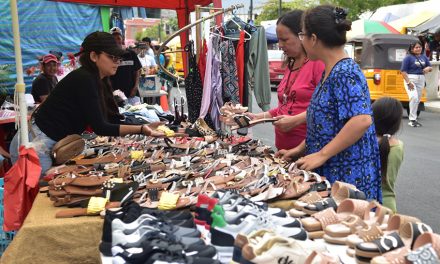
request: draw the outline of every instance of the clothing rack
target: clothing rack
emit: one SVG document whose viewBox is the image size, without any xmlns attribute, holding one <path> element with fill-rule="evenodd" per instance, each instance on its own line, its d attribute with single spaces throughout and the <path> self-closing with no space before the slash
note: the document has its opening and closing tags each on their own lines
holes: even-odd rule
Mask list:
<svg viewBox="0 0 440 264">
<path fill-rule="evenodd" d="M 195 26 L 200 24 L 205 21 L 217 16 L 234 10 L 240 8 L 244 7 L 244 5 L 242 4 L 232 5 L 231 7 L 222 9 L 210 15 L 203 18 L 201 18 L 197 20 L 193 23 L 189 24 L 177 31 L 173 34 L 167 39 L 163 42 L 158 51 L 155 55 L 157 59 L 157 61 L 159 61 L 159 57 L 164 51 L 167 43 L 177 36 L 181 33 Z M 171 77 L 177 81 L 183 81 L 184 79 L 179 76 L 176 76 L 163 67 L 159 62 L 159 68 L 167 75 Z M 210 8 L 210 10 L 216 10 L 216 8 Z M 201 40 L 201 36 L 196 39 Z"/>
</svg>

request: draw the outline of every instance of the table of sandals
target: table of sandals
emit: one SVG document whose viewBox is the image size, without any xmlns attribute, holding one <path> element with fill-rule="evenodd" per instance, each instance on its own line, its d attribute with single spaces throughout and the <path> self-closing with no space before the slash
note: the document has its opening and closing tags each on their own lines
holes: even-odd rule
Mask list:
<svg viewBox="0 0 440 264">
<path fill-rule="evenodd" d="M 246 235 L 254 234 L 259 229 L 271 229 L 278 238 L 289 243 L 295 240 L 313 239 L 311 246 L 303 252 L 311 255 L 311 248 L 318 250 L 317 257 L 324 251 L 331 252 L 336 262 L 355 263 L 353 244 L 365 240 L 369 241 L 399 230 L 402 237 L 414 241 L 422 232 L 429 232 L 430 228 L 414 218 L 391 214 L 390 210 L 373 201 L 369 202 L 361 199 L 364 195 L 353 186 L 342 182 L 335 182 L 332 186 L 322 177 L 316 173 L 299 170 L 295 165 L 276 158 L 271 148 L 247 137 L 204 138 L 172 138 L 166 140 L 138 136 L 114 138 L 100 137 L 87 142 L 89 156 L 83 155 L 75 158 L 66 165 L 55 167 L 48 171 L 47 177 L 51 178 L 48 194 L 39 194 L 21 229 L 4 254 L 2 260 L 6 263 L 111 263 L 112 257 L 101 257 L 99 247 L 103 230 L 103 220 L 97 215 L 107 207 L 118 206 L 118 202 L 133 200 L 142 207 L 154 210 L 170 210 L 195 209 L 195 223 L 203 223 L 198 234 L 209 244 L 216 246 L 227 241 L 218 238 L 213 232 L 227 232 L 234 238 L 242 231 L 246 231 Z M 373 245 L 373 254 L 367 250 L 360 251 L 363 255 L 356 262 L 365 263 L 377 254 Z M 210 233 L 205 227 L 209 220 L 201 219 L 200 208 L 210 209 L 208 216 L 212 218 Z M 102 204 L 99 211 L 95 196 L 106 197 L 111 202 Z M 385 247 L 394 246 L 395 237 L 383 240 Z M 224 255 L 221 262 L 230 262 L 233 255 Z M 123 203 L 122 212 L 126 212 L 127 203 Z M 66 206 L 79 206 L 71 210 Z M 329 195 L 332 200 L 322 200 Z"/>
</svg>

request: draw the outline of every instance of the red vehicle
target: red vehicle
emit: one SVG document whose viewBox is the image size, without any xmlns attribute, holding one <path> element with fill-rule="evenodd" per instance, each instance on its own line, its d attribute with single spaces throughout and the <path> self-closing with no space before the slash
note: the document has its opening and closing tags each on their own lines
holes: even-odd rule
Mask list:
<svg viewBox="0 0 440 264">
<path fill-rule="evenodd" d="M 269 70 L 270 76 L 270 80 L 271 84 L 276 85 L 278 85 L 281 81 L 284 75 L 285 67 L 283 67 L 284 56 L 283 53 L 285 53 L 281 50 L 268 50 Z"/>
</svg>

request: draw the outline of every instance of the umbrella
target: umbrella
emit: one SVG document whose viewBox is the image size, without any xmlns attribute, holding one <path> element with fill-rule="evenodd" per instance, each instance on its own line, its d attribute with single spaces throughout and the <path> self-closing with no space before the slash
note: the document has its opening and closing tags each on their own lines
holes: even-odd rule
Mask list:
<svg viewBox="0 0 440 264">
<path fill-rule="evenodd" d="M 372 33 L 393 34 L 401 34 L 397 30 L 385 22 L 381 21 L 369 20 L 364 20 L 360 19 L 362 20 L 357 20 L 352 23 L 352 28 L 351 30 L 347 32 L 347 38 L 350 39 L 356 37 L 356 36 L 365 35 Z"/>
<path fill-rule="evenodd" d="M 18 96 L 18 102 L 20 115 L 19 116 L 19 126 L 21 145 L 28 145 L 28 134 L 27 111 L 27 106 L 25 96 L 25 85 L 23 75 L 22 58 L 20 44 L 19 24 L 18 17 L 17 3 L 16 0 L 10 0 L 10 5 L 12 21 L 13 32 L 14 40 L 14 47 L 16 66 L 17 83 L 16 84 L 15 96 L 19 95 Z"/>
<path fill-rule="evenodd" d="M 429 33 L 434 34 L 437 29 L 440 28 L 440 14 L 435 16 L 429 20 L 413 28 L 408 27 L 407 29 L 412 31 L 410 32 L 413 34 Z"/>
<path fill-rule="evenodd" d="M 390 25 L 403 34 L 407 34 L 406 33 L 407 28 L 412 28 L 417 26 L 427 21 L 433 17 L 438 14 L 438 12 L 428 11 L 423 11 L 421 12 L 415 13 L 390 22 Z"/>
</svg>

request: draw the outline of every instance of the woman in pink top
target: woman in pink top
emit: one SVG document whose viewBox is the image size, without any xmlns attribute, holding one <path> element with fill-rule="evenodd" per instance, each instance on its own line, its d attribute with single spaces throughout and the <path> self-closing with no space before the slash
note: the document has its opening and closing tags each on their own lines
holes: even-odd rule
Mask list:
<svg viewBox="0 0 440 264">
<path fill-rule="evenodd" d="M 277 89 L 278 97 L 278 107 L 262 113 L 256 114 L 249 114 L 252 119 L 256 119 L 273 117 L 277 117 L 278 121 L 274 122 L 275 128 L 275 144 L 278 149 L 290 149 L 297 146 L 305 139 L 306 131 L 306 111 L 315 88 L 321 79 L 324 68 L 324 64 L 319 61 L 309 61 L 300 41 L 297 34 L 301 31 L 301 19 L 303 12 L 302 10 L 294 10 L 284 15 L 278 19 L 276 31 L 279 42 L 279 47 L 283 50 L 287 60 L 287 65 L 284 76 Z"/>
</svg>

